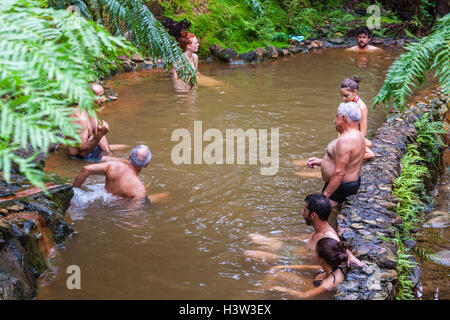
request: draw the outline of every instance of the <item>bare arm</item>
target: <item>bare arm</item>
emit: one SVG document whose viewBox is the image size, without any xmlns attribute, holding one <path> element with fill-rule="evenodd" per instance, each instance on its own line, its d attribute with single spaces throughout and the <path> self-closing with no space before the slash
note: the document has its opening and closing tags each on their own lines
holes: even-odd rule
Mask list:
<svg viewBox="0 0 450 320">
<path fill-rule="evenodd" d="M 91 136 L 88 136 L 88 130 L 87 128 L 83 129 L 81 133 L 80 134 L 81 142 L 79 150 L 80 150 L 80 155 L 83 157 L 90 153 L 99 143 L 102 139 L 108 132 L 109 131 L 109 127 L 107 123 L 103 121 L 103 125 L 97 127 Z"/>
<path fill-rule="evenodd" d="M 336 164 L 335 169 L 332 175 L 328 185 L 326 189 L 325 189 L 323 193 L 327 198 L 333 194 L 342 182 L 345 176 L 347 166 L 350 160 L 351 152 L 351 141 L 349 141 L 345 138 L 342 137 L 338 139 L 335 148 L 335 160 Z"/>
<path fill-rule="evenodd" d="M 361 107 L 360 105 L 361 112 L 361 116 L 360 125 L 359 123 L 360 130 L 364 136 L 364 138 L 367 134 L 368 118 L 368 110 L 366 105 L 361 100 Z"/>
<path fill-rule="evenodd" d="M 278 291 L 290 294 L 298 298 L 303 299 L 308 299 L 328 291 L 325 287 L 321 286 L 305 292 L 302 292 L 287 288 L 278 286 L 273 286 L 269 289 L 276 291 Z"/>
<path fill-rule="evenodd" d="M 107 170 L 108 169 L 111 162 L 104 162 L 102 163 L 95 164 L 84 166 L 83 168 L 74 180 L 73 185 L 75 187 L 80 188 L 85 181 L 89 176 L 90 175 L 105 175 Z"/>
<path fill-rule="evenodd" d="M 321 267 L 320 265 L 279 265 L 281 266 L 276 266 L 271 268 L 270 270 L 272 271 L 276 271 L 284 269 L 299 270 L 303 270 L 318 271 L 322 268 Z"/>
<path fill-rule="evenodd" d="M 350 252 L 351 251 L 347 249 L 346 254 L 347 252 L 348 258 L 348 264 L 354 264 L 360 267 L 362 267 L 367 266 L 363 263 Z"/>
<path fill-rule="evenodd" d="M 281 237 L 277 237 L 274 239 L 285 241 L 293 240 L 294 241 L 303 241 L 309 238 L 311 236 L 309 235 L 306 235 L 302 236 L 291 236 Z"/>
</svg>

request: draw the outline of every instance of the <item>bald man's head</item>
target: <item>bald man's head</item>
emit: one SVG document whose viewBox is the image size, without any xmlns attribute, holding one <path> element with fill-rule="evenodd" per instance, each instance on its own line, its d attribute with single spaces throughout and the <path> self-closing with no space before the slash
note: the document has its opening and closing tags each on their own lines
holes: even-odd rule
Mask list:
<svg viewBox="0 0 450 320">
<path fill-rule="evenodd" d="M 131 153 L 130 158 L 131 162 L 135 167 L 142 168 L 147 166 L 152 156 L 151 152 L 147 146 L 143 145 L 139 145 L 134 148 Z"/>
<path fill-rule="evenodd" d="M 104 90 L 103 86 L 102 86 L 99 84 L 95 83 L 91 85 L 90 88 L 93 92 L 95 95 L 100 96 L 104 95 Z"/>
</svg>

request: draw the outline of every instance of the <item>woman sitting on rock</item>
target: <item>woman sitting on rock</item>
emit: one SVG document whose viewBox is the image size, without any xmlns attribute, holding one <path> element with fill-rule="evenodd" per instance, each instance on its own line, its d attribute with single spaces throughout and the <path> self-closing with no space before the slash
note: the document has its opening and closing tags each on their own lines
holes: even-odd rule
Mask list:
<svg viewBox="0 0 450 320">
<path fill-rule="evenodd" d="M 199 58 L 197 54 L 199 48 L 199 44 L 198 40 L 195 35 L 183 29 L 180 34 L 179 40 L 179 44 L 181 48 L 184 52 L 190 64 L 196 73 L 197 77 L 197 81 L 199 85 L 206 86 L 220 86 L 221 82 L 200 74 L 198 71 L 198 66 Z M 178 78 L 175 68 L 172 68 L 172 72 L 174 88 L 181 91 L 190 90 L 192 87 Z"/>
<path fill-rule="evenodd" d="M 326 237 L 321 239 L 317 242 L 316 250 L 318 258 L 319 265 L 291 265 L 277 266 L 270 269 L 274 273 L 269 282 L 280 281 L 285 282 L 291 285 L 297 283 L 301 284 L 304 283 L 303 278 L 292 272 L 280 272 L 280 270 L 286 269 L 308 271 L 316 272 L 312 284 L 314 288 L 304 292 L 299 291 L 285 287 L 277 286 L 270 286 L 269 290 L 283 292 L 289 294 L 301 299 L 308 299 L 334 290 L 337 285 L 345 279 L 348 269 L 348 256 L 346 252 L 347 249 L 343 243 L 331 238 Z"/>
<path fill-rule="evenodd" d="M 357 76 L 351 78 L 347 78 L 342 81 L 340 85 L 340 93 L 345 103 L 346 102 L 354 102 L 360 107 L 361 111 L 360 130 L 363 134 L 365 138 L 367 134 L 368 114 L 368 109 L 366 105 L 358 95 L 359 83 L 361 79 Z M 375 156 L 372 150 L 371 151 L 372 144 L 369 139 L 365 139 L 366 143 L 366 151 L 363 159 L 366 160 L 373 159 Z"/>
</svg>

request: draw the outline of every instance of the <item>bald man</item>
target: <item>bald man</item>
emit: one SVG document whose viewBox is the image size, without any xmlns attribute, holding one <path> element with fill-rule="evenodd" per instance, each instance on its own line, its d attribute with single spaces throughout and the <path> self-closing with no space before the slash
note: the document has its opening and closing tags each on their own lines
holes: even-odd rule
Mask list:
<svg viewBox="0 0 450 320">
<path fill-rule="evenodd" d="M 80 106 L 76 106 L 70 117 L 73 123 L 78 125 L 80 128 L 78 132 L 81 142 L 78 147 L 69 146 L 68 149 L 69 153 L 73 158 L 86 161 L 92 162 L 107 161 L 111 160 L 112 151 L 116 150 L 120 150 L 128 147 L 128 145 L 110 145 L 105 135 L 110 131 L 107 121 L 102 121 L 98 123 L 96 118 L 89 115 L 86 110 L 81 110 Z M 95 103 L 100 106 L 105 100 L 103 96 L 104 90 L 102 86 L 96 83 L 93 83 L 90 88 L 99 98 L 95 100 Z"/>
<path fill-rule="evenodd" d="M 111 161 L 88 165 L 84 167 L 76 177 L 73 183 L 74 187 L 80 188 L 90 175 L 105 175 L 105 187 L 106 191 L 114 195 L 136 201 L 140 201 L 148 199 L 153 203 L 158 203 L 165 202 L 169 196 L 165 193 L 154 194 L 147 196 L 147 192 L 145 187 L 138 177 L 142 169 L 147 167 L 151 159 L 152 154 L 148 147 L 144 145 L 139 145 L 132 150 L 127 163 L 120 161 Z"/>
</svg>

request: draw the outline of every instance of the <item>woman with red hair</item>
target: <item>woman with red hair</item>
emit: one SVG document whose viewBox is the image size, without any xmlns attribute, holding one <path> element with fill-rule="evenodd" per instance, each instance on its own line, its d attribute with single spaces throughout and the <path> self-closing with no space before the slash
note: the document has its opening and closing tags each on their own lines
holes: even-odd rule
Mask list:
<svg viewBox="0 0 450 320">
<path fill-rule="evenodd" d="M 184 52 L 190 64 L 198 76 L 198 55 L 195 53 L 198 52 L 199 47 L 199 43 L 195 35 L 183 29 L 180 34 L 179 43 L 180 47 Z M 184 91 L 189 90 L 193 87 L 179 79 L 178 78 L 175 68 L 172 68 L 173 81 L 174 87 L 177 91 L 180 90 Z"/>
<path fill-rule="evenodd" d="M 197 53 L 199 48 L 199 44 L 198 40 L 195 35 L 185 30 L 182 30 L 178 41 L 181 48 L 185 52 L 186 57 L 196 73 L 197 77 L 197 81 L 199 85 L 205 85 L 214 86 L 221 85 L 220 82 L 209 77 L 201 75 L 198 71 L 198 63 L 199 59 Z M 184 91 L 189 90 L 193 87 L 180 80 L 179 81 L 175 68 L 172 68 L 173 81 L 175 89 Z"/>
</svg>

